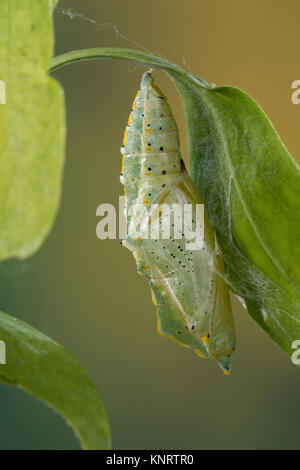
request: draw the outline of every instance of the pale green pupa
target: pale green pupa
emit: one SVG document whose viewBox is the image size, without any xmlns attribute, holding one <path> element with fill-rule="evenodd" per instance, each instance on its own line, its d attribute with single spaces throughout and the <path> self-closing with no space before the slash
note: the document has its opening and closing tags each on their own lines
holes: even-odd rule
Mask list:
<svg viewBox="0 0 300 470">
<path fill-rule="evenodd" d="M 186 171 L 180 154 L 178 129 L 169 105 L 163 93 L 154 85 L 151 75 L 148 71 L 143 76 L 140 89 L 135 98 L 125 131 L 121 152 L 123 156 L 122 162 L 121 181 L 125 186 L 127 221 L 127 237 L 122 243 L 133 252 L 139 272 L 147 276 L 152 289 L 152 298 L 157 310 L 157 329 L 162 336 L 169 337 L 182 345 L 193 349 L 201 357 L 215 359 L 226 375 L 230 373 L 230 357 L 235 347 L 235 334 L 228 287 L 222 277 L 224 271 L 222 258 L 216 255 L 215 239 L 206 214 L 204 221 L 204 247 L 191 251 L 186 248 L 186 238 L 175 239 L 172 227 L 170 239 L 150 239 L 136 238 L 136 228 L 148 230 L 157 223 L 161 231 L 161 214 L 158 210 L 155 216 L 151 210 L 152 204 L 192 204 L 194 209 L 202 200 Z M 145 208 L 144 213 L 136 213 L 131 210 L 137 204 Z"/>
</svg>

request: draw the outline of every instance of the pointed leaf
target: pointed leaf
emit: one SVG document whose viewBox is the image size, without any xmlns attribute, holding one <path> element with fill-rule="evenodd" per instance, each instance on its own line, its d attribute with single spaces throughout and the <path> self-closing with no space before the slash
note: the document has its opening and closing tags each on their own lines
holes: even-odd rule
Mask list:
<svg viewBox="0 0 300 470">
<path fill-rule="evenodd" d="M 77 435 L 84 449 L 108 449 L 110 445 L 109 428 L 107 417 L 98 392 L 96 388 L 73 356 L 63 348 L 48 337 L 27 324 L 3 312 L 0 312 L 0 337 L 6 346 L 6 364 L 0 365 L 0 382 L 19 386 L 36 397 L 42 400 L 62 414 Z"/>
<path fill-rule="evenodd" d="M 53 48 L 52 21 L 51 14 L 54 3 L 47 0 L 35 1 L 1 0 L 0 5 L 0 79 L 5 83 L 6 93 L 6 104 L 0 104 L 0 166 L 1 170 L 0 203 L 0 260 L 13 256 L 25 258 L 37 250 L 52 226 L 57 209 L 61 190 L 61 180 L 64 155 L 64 101 L 62 92 L 58 83 L 47 75 Z"/>
</svg>

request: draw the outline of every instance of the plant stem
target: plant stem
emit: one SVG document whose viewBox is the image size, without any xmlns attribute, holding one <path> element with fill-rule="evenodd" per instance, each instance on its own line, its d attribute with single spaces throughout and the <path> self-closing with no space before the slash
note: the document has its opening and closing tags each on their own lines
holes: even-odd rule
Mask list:
<svg viewBox="0 0 300 470">
<path fill-rule="evenodd" d="M 53 58 L 50 67 L 50 72 L 67 65 L 82 61 L 98 59 L 112 58 L 126 60 L 131 60 L 147 67 L 152 67 L 158 69 L 163 69 L 167 72 L 171 72 L 186 78 L 187 74 L 194 81 L 206 88 L 210 88 L 210 85 L 202 79 L 191 74 L 174 64 L 172 64 L 165 60 L 153 55 L 131 49 L 115 48 L 106 48 L 93 48 L 74 51 L 62 54 Z"/>
</svg>

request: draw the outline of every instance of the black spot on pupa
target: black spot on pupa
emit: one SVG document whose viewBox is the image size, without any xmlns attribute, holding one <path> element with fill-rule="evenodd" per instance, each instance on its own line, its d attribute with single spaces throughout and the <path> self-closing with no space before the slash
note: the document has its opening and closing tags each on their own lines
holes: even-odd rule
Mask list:
<svg viewBox="0 0 300 470">
<path fill-rule="evenodd" d="M 163 151 L 164 149 L 162 145 L 160 148 L 160 151 Z"/>
<path fill-rule="evenodd" d="M 186 170 L 185 164 L 183 160 L 184 159 L 181 159 L 180 164 L 182 170 Z"/>
<path fill-rule="evenodd" d="M 163 170 L 162 173 L 164 175 L 166 175 L 166 170 Z"/>
<path fill-rule="evenodd" d="M 151 167 L 148 167 L 148 171 L 151 171 Z"/>
</svg>

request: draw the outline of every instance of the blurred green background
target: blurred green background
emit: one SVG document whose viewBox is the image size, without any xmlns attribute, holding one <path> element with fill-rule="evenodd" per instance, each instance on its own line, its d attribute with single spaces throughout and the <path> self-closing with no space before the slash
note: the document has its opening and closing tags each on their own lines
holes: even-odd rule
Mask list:
<svg viewBox="0 0 300 470">
<path fill-rule="evenodd" d="M 109 416 L 114 449 L 259 449 L 300 448 L 299 423 L 300 372 L 247 315 L 237 301 L 233 300 L 238 345 L 232 361 L 233 373 L 226 378 L 213 362 L 201 360 L 195 354 L 157 335 L 154 309 L 146 280 L 136 274 L 135 263 L 130 253 L 120 246 L 119 240 L 100 241 L 96 237 L 96 207 L 105 202 L 117 204 L 123 189 L 119 182 L 121 159 L 119 151 L 124 128 L 143 70 L 134 64 L 118 61 L 99 61 L 70 66 L 54 73 L 65 89 L 67 114 L 67 156 L 61 205 L 53 230 L 39 252 L 24 262 L 13 260 L 0 264 L 0 309 L 17 316 L 44 332 L 73 352 L 99 389 Z M 235 0 L 190 0 L 186 2 L 175 0 L 148 1 L 144 0 L 60 0 L 55 16 L 56 53 L 87 47 L 106 46 L 135 47 L 133 41 L 213 83 L 235 85 L 250 93 L 265 109 L 291 153 L 300 162 L 299 122 L 300 107 L 291 103 L 291 83 L 299 78 L 298 52 L 300 3 L 295 0 L 284 2 L 273 0 L 242 2 Z M 64 421 L 45 406 L 20 390 L 0 385 L 0 449 L 76 449 L 80 446 Z M 185 125 L 180 101 L 173 86 L 163 74 L 155 72 L 154 78 L 169 98 L 180 128 L 182 148 L 186 157 Z M 87 21 L 78 16 L 63 14 L 68 8 L 91 19 Z"/>
</svg>

